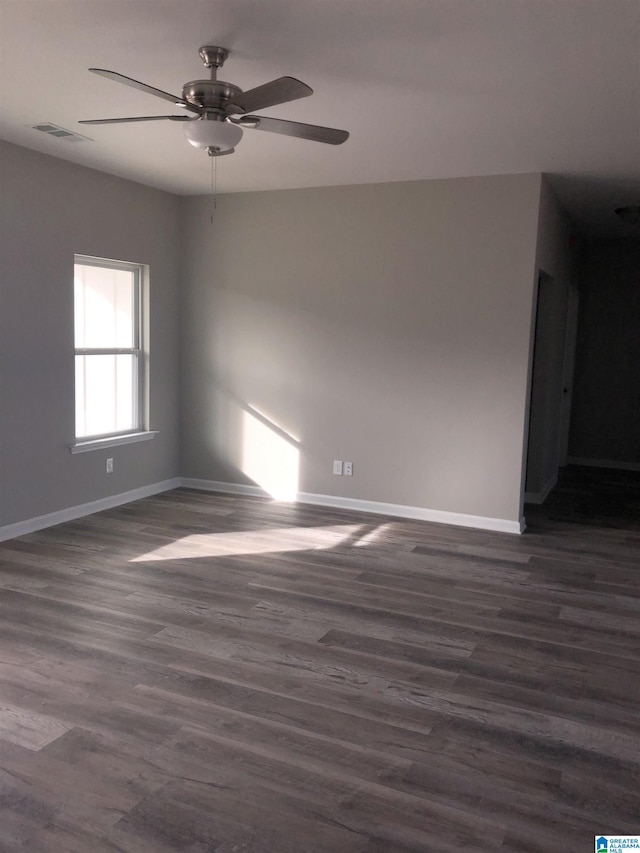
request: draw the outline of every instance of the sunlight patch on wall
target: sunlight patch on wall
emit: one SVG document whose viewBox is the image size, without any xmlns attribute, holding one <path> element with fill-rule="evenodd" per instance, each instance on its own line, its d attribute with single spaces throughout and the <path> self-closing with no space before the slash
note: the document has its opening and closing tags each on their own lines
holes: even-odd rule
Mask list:
<svg viewBox="0 0 640 853">
<path fill-rule="evenodd" d="M 283 528 L 248 531 L 190 535 L 132 559 L 128 562 L 148 562 L 168 560 L 177 560 L 223 556 L 318 550 L 334 548 L 350 540 L 357 540 L 362 530 L 362 525 L 339 525 L 319 527 Z"/>
<path fill-rule="evenodd" d="M 270 495 L 277 500 L 294 501 L 298 492 L 299 474 L 299 449 L 294 439 L 287 438 L 285 433 L 274 424 L 269 426 L 269 420 L 265 417 L 245 410 L 242 414 L 242 471 Z"/>
</svg>

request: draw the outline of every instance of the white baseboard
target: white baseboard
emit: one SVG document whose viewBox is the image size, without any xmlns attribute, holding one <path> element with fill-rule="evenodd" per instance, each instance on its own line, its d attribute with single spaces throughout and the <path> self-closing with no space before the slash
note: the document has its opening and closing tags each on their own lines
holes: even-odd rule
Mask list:
<svg viewBox="0 0 640 853">
<path fill-rule="evenodd" d="M 198 490 L 257 497 L 271 498 L 271 495 L 261 488 L 257 486 L 229 483 L 225 482 L 183 477 L 179 479 L 182 487 Z"/>
<path fill-rule="evenodd" d="M 572 465 L 603 468 L 634 471 L 640 471 L 640 463 L 634 462 L 625 462 L 610 460 L 606 460 L 586 458 L 568 457 L 568 463 Z"/>
<path fill-rule="evenodd" d="M 513 521 L 506 519 L 470 515 L 411 506 L 356 499 L 345 497 L 301 492 L 296 495 L 296 502 L 418 520 L 500 532 L 520 534 L 525 530 L 525 520 Z M 181 485 L 188 488 L 231 494 L 270 498 L 269 494 L 259 487 L 215 481 L 189 478 L 181 478 Z"/>
<path fill-rule="evenodd" d="M 271 498 L 261 487 L 216 481 L 188 478 L 174 478 L 129 491 L 0 527 L 0 542 L 11 539 L 108 509 L 180 487 L 231 494 Z M 308 493 L 298 493 L 295 501 L 301 503 L 418 520 L 471 528 L 516 534 L 522 533 L 526 527 L 524 518 L 518 521 L 435 510 L 424 508 L 337 496 Z"/>
<path fill-rule="evenodd" d="M 147 497 L 179 487 L 182 483 L 178 477 L 146 486 L 54 512 L 15 523 L 0 527 L 0 541 L 11 539 L 59 524 Z"/>
<path fill-rule="evenodd" d="M 536 504 L 543 504 L 546 499 L 558 482 L 558 474 L 556 473 L 549 481 L 540 492 L 525 492 L 525 503 Z"/>
</svg>

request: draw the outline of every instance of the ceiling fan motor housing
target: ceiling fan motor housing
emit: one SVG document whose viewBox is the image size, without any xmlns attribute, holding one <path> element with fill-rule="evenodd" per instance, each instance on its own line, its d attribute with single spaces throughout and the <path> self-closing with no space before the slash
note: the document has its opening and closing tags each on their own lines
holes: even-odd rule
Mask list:
<svg viewBox="0 0 640 853">
<path fill-rule="evenodd" d="M 242 93 L 242 89 L 234 85 L 222 81 L 206 80 L 194 80 L 185 84 L 182 91 L 182 96 L 185 101 L 199 107 L 209 110 L 215 109 L 223 110 L 229 103 L 233 103 L 233 99 Z"/>
</svg>

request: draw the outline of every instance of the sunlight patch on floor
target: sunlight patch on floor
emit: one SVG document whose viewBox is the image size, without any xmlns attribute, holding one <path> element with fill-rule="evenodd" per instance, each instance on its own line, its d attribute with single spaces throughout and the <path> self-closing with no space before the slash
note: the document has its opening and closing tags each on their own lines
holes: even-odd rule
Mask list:
<svg viewBox="0 0 640 853">
<path fill-rule="evenodd" d="M 388 532 L 392 529 L 393 525 L 394 524 L 388 523 L 377 526 L 373 529 L 363 534 L 358 540 L 353 542 L 354 547 L 364 547 L 376 543 Z"/>
<path fill-rule="evenodd" d="M 282 528 L 248 531 L 190 535 L 134 558 L 129 562 L 148 562 L 236 555 L 317 550 L 334 548 L 350 540 L 357 540 L 363 525 L 338 525 L 321 527 Z"/>
</svg>

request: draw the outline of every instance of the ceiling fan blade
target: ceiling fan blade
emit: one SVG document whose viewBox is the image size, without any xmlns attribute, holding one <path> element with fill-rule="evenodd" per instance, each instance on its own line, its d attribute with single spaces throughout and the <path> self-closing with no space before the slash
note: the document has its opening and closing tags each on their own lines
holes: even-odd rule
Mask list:
<svg viewBox="0 0 640 853">
<path fill-rule="evenodd" d="M 295 78 L 285 76 L 244 92 L 232 99 L 225 109 L 227 115 L 242 114 L 299 99 L 310 95 L 314 92 L 310 87 Z"/>
<path fill-rule="evenodd" d="M 293 137 L 311 140 L 334 145 L 343 144 L 349 137 L 349 133 L 343 130 L 267 117 L 255 116 L 251 115 L 232 120 L 243 127 L 277 133 Z"/>
<path fill-rule="evenodd" d="M 89 71 L 99 75 L 152 95 L 159 97 L 174 104 L 185 108 L 191 111 L 200 112 L 200 108 L 189 103 L 182 98 L 131 78 L 117 72 L 104 69 L 94 68 L 90 68 Z"/>
<path fill-rule="evenodd" d="M 79 124 L 92 125 L 139 122 L 161 120 L 167 120 L 184 122 L 185 121 L 193 121 L 197 119 L 182 115 L 174 116 L 166 116 L 151 116 L 133 117 L 113 118 L 89 120 L 82 120 L 78 121 Z"/>
</svg>

